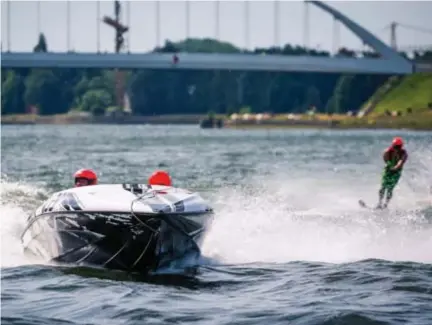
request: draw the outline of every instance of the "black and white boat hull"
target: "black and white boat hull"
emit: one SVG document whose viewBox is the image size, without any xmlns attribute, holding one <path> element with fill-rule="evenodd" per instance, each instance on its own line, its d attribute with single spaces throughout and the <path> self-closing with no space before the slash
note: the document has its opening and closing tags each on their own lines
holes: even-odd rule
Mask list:
<svg viewBox="0 0 432 325">
<path fill-rule="evenodd" d="M 133 193 L 126 186 L 110 185 L 101 185 L 63 191 L 55 194 L 37 210 L 35 214 L 29 218 L 28 224 L 22 236 L 24 250 L 45 259 L 67 264 L 100 266 L 104 268 L 144 273 L 168 266 L 174 262 L 190 256 L 198 258 L 200 254 L 199 242 L 212 215 L 212 211 L 197 194 L 170 188 L 157 190 L 143 186 L 141 193 Z M 103 197 L 108 189 L 101 186 L 112 186 L 111 194 L 119 200 L 124 200 L 125 205 L 143 204 L 140 209 L 118 209 L 119 201 L 105 204 L 105 209 L 86 209 L 87 194 L 93 193 L 95 199 Z M 123 191 L 127 192 L 127 201 L 119 195 Z M 118 211 L 108 211 L 116 205 Z"/>
</svg>

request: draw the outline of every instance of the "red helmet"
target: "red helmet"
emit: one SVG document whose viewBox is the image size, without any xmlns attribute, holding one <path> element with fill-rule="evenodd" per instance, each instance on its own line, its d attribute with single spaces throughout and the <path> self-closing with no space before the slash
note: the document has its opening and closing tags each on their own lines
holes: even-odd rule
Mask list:
<svg viewBox="0 0 432 325">
<path fill-rule="evenodd" d="M 402 138 L 398 137 L 395 137 L 392 142 L 392 146 L 397 146 L 401 147 L 403 146 L 403 142 Z"/>
<path fill-rule="evenodd" d="M 157 185 L 172 186 L 172 183 L 170 175 L 166 172 L 161 170 L 157 170 L 159 171 L 156 171 L 149 177 L 148 182 L 149 185 Z"/>
<path fill-rule="evenodd" d="M 95 172 L 93 170 L 89 169 L 79 169 L 74 175 L 75 186 L 95 185 L 97 184 L 97 176 Z"/>
</svg>

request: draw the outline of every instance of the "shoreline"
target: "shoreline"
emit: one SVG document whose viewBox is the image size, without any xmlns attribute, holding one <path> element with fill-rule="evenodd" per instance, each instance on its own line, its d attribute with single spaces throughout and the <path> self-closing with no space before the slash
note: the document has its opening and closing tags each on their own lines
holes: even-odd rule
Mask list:
<svg viewBox="0 0 432 325">
<path fill-rule="evenodd" d="M 215 119 L 223 120 L 223 125 L 220 129 L 267 129 L 300 128 L 339 129 L 405 129 L 423 131 L 432 131 L 432 112 L 427 112 L 423 114 L 399 117 L 381 117 L 383 116 L 358 118 L 354 117 L 342 116 L 330 117 L 326 115 L 317 115 L 317 117 L 313 118 L 303 116 L 298 119 L 291 119 L 281 118 L 282 114 L 269 119 L 257 121 L 253 119 L 232 121 L 221 115 L 216 116 Z M 1 125 L 42 125 L 101 124 L 111 124 L 124 125 L 128 124 L 143 125 L 147 124 L 152 125 L 195 125 L 199 127 L 201 121 L 208 119 L 208 115 L 190 115 L 180 114 L 176 115 L 142 116 L 119 116 L 115 117 L 99 116 L 80 116 L 64 114 L 58 115 L 42 116 L 27 114 L 20 115 L 7 115 L 1 116 Z"/>
</svg>

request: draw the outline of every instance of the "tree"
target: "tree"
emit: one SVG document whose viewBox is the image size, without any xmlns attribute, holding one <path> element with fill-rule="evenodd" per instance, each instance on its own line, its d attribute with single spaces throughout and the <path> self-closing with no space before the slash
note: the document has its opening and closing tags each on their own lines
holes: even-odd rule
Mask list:
<svg viewBox="0 0 432 325">
<path fill-rule="evenodd" d="M 39 69 L 41 70 L 35 70 L 25 79 L 25 92 L 24 96 L 26 105 L 30 105 L 37 106 L 41 114 L 46 115 L 62 113 L 66 112 L 69 108 L 62 95 L 63 88 L 62 87 L 62 83 L 51 70 Z"/>
<path fill-rule="evenodd" d="M 23 96 L 25 89 L 24 82 L 24 78 L 17 74 L 13 71 L 9 71 L 5 74 L 5 78 L 2 83 L 1 98 L 2 115 L 7 114 L 17 114 L 25 112 L 25 105 L 23 100 Z"/>
<path fill-rule="evenodd" d="M 93 89 L 88 91 L 82 96 L 81 105 L 82 110 L 90 112 L 94 115 L 102 115 L 105 113 L 105 109 L 109 107 L 112 102 L 112 98 L 110 94 L 106 90 L 100 89 Z"/>
<path fill-rule="evenodd" d="M 33 49 L 34 52 L 48 52 L 48 48 L 45 36 L 43 33 L 40 33 L 39 35 L 38 42 Z"/>
</svg>

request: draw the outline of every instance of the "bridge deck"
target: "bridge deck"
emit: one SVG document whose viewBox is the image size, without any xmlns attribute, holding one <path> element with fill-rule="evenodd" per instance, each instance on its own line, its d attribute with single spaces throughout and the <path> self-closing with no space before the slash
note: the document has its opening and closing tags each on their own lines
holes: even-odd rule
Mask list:
<svg viewBox="0 0 432 325">
<path fill-rule="evenodd" d="M 345 58 L 302 56 L 239 54 L 177 53 L 179 60 L 177 64 L 173 64 L 173 54 L 164 53 L 122 54 L 108 53 L 104 54 L 90 53 L 29 53 L 7 52 L 1 54 L 1 68 L 18 68 L 22 67 L 35 68 L 112 68 L 135 69 L 177 69 L 210 70 L 214 69 L 221 70 L 273 71 L 294 72 L 352 73 L 357 74 L 411 74 L 414 70 L 413 64 L 408 61 L 403 62 L 384 59 L 370 58 Z"/>
</svg>

